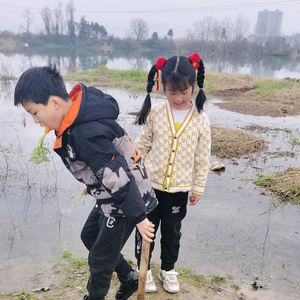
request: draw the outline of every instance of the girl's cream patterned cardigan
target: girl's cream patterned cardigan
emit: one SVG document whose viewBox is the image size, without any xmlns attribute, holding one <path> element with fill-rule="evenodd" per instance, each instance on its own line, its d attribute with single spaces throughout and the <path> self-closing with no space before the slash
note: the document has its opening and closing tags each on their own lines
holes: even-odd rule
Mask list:
<svg viewBox="0 0 300 300">
<path fill-rule="evenodd" d="M 194 193 L 202 195 L 203 193 L 209 169 L 211 142 L 210 122 L 207 115 L 203 110 L 199 114 L 194 104 L 177 133 L 176 131 L 172 111 L 168 101 L 153 105 L 147 119 L 146 124 L 142 126 L 140 136 L 135 140 L 140 150 L 153 186 L 153 188 L 171 193 L 191 191 Z"/>
</svg>

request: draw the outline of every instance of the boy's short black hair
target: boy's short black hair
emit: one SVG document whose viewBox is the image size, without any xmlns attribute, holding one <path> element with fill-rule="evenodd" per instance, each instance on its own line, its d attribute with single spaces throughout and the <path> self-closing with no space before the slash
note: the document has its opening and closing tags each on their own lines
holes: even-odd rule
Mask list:
<svg viewBox="0 0 300 300">
<path fill-rule="evenodd" d="M 23 73 L 19 79 L 15 88 L 14 97 L 14 105 L 16 106 L 21 104 L 24 102 L 32 101 L 38 104 L 48 105 L 49 96 L 57 96 L 61 98 L 65 101 L 69 100 L 69 96 L 64 82 L 62 77 L 57 70 L 55 65 L 50 64 L 49 66 L 41 67 L 34 67 L 29 69 Z"/>
</svg>

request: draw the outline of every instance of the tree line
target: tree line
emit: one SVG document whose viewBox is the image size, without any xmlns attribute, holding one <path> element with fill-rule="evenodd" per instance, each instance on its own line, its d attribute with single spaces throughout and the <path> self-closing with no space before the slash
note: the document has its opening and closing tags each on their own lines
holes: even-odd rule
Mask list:
<svg viewBox="0 0 300 300">
<path fill-rule="evenodd" d="M 227 17 L 220 21 L 212 16 L 207 16 L 192 23 L 192 27 L 186 29 L 184 38 L 174 40 L 174 31 L 170 28 L 164 37 L 160 38 L 157 32 L 153 32 L 150 36 L 149 24 L 143 18 L 134 18 L 130 21 L 129 28 L 129 37 L 121 39 L 109 34 L 104 26 L 96 22 L 88 22 L 83 15 L 78 23 L 75 20 L 74 15 L 76 8 L 73 0 L 69 0 L 65 5 L 59 2 L 52 10 L 46 5 L 41 9 L 40 13 L 44 27 L 38 34 L 33 34 L 31 28 L 37 17 L 28 9 L 22 12 L 22 17 L 24 20 L 24 25 L 19 25 L 23 32 L 18 38 L 34 47 L 42 46 L 46 44 L 56 44 L 60 46 L 72 47 L 108 45 L 112 49 L 126 49 L 129 51 L 139 49 L 143 47 L 160 51 L 167 50 L 172 51 L 184 46 L 188 52 L 192 49 L 206 51 L 212 53 L 225 52 L 229 53 L 244 52 L 251 54 L 268 55 L 289 55 L 292 53 L 300 56 L 300 34 L 288 37 L 264 35 L 249 35 L 250 22 L 244 15 L 238 14 L 233 21 Z"/>
</svg>

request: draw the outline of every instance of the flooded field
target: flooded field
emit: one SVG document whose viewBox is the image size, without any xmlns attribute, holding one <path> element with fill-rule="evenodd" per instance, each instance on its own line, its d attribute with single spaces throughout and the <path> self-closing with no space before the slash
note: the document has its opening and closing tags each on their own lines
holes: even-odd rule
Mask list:
<svg viewBox="0 0 300 300">
<path fill-rule="evenodd" d="M 300 140 L 299 117 L 272 118 L 244 115 L 223 110 L 213 104 L 221 100 L 215 99 L 207 104 L 205 108 L 213 126 L 244 130 L 267 141 L 267 149 L 261 152 L 235 159 L 222 159 L 212 156 L 211 161 L 217 160 L 225 165 L 225 171 L 219 174 L 210 172 L 205 192 L 196 206 L 189 207 L 182 231 L 181 250 L 177 266 L 190 268 L 204 275 L 234 276 L 234 280 L 251 299 L 300 299 L 300 206 L 279 204 L 278 199 L 252 183 L 259 173 L 268 174 L 285 170 L 291 165 L 299 165 L 300 146 L 293 146 L 291 140 Z M 29 161 L 31 152 L 43 134 L 43 129 L 36 125 L 28 114 L 21 108 L 13 107 L 13 92 L 15 81 L 1 87 L 0 102 L 0 213 L 0 261 L 0 292 L 16 291 L 21 287 L 32 291 L 36 286 L 47 285 L 51 272 L 51 268 L 64 249 L 68 249 L 74 256 L 86 256 L 87 253 L 80 239 L 80 232 L 86 218 L 94 203 L 90 196 L 81 196 L 82 184 L 76 181 L 65 168 L 56 153 L 48 154 L 49 161 L 36 166 Z M 124 90 L 103 89 L 118 100 L 121 110 L 119 121 L 132 137 L 137 137 L 140 127 L 133 125 L 134 117 L 128 113 L 139 110 L 145 95 L 132 94 Z M 134 260 L 133 237 L 132 235 L 123 252 L 128 259 Z M 54 133 L 46 135 L 45 144 L 51 150 L 54 140 Z M 251 284 L 255 281 L 264 288 L 253 292 Z M 154 254 L 154 261 L 159 262 L 158 246 Z M 74 84 L 70 82 L 67 86 L 69 91 Z M 153 103 L 163 100 L 160 98 L 154 98 Z"/>
</svg>

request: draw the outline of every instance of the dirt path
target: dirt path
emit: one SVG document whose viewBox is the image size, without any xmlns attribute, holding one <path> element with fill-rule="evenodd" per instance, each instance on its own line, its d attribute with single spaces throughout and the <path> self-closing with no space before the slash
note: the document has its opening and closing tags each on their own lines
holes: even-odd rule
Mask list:
<svg viewBox="0 0 300 300">
<path fill-rule="evenodd" d="M 7 300 L 23 299 L 30 300 L 46 300 L 73 299 L 81 300 L 86 293 L 85 288 L 89 273 L 86 260 L 72 259 L 63 259 L 54 266 L 47 278 L 42 279 L 34 290 L 36 291 L 24 290 L 20 290 L 10 294 L 1 294 L 0 299 Z M 192 278 L 183 278 L 179 276 L 180 288 L 180 292 L 176 294 L 171 294 L 164 291 L 161 282 L 157 279 L 159 267 L 156 264 L 152 269 L 158 292 L 145 294 L 145 299 L 154 300 L 194 300 L 203 299 L 226 300 L 259 300 L 255 297 L 249 297 L 239 290 L 233 288 L 239 289 L 232 280 L 217 277 L 221 282 L 211 280 L 200 275 L 201 280 L 197 281 Z M 111 283 L 111 287 L 105 300 L 115 300 L 115 294 L 119 286 L 119 281 L 114 273 Z M 128 299 L 131 300 L 137 299 L 137 291 Z"/>
</svg>

